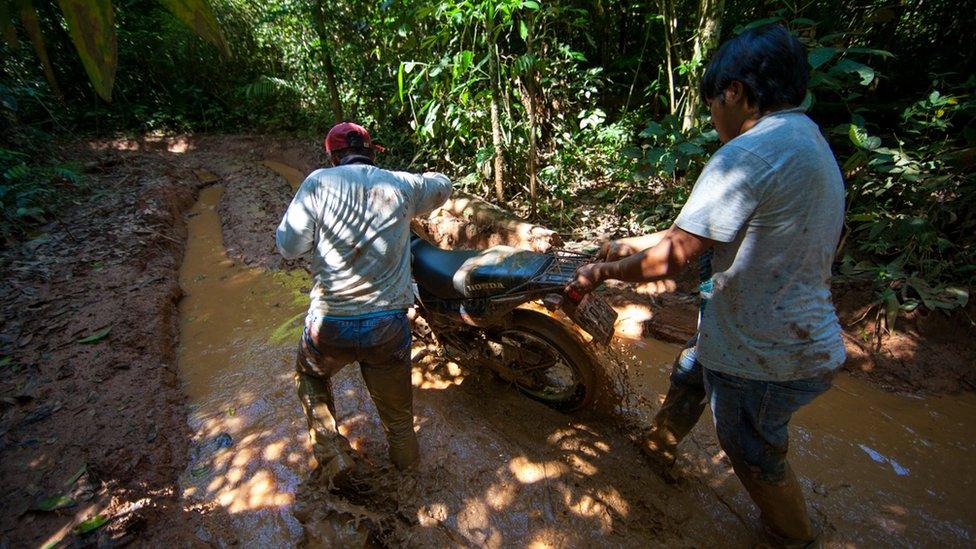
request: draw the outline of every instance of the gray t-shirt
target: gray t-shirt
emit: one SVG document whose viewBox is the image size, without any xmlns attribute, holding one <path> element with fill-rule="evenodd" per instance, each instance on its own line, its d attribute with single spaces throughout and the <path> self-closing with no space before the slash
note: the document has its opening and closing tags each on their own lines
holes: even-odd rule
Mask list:
<svg viewBox="0 0 976 549">
<path fill-rule="evenodd" d="M 774 112 L 760 119 L 755 126 L 719 149 L 705 167 L 675 224 L 685 231 L 716 241 L 712 263 L 713 292 L 700 320 L 697 358 L 705 368 L 746 378 L 775 381 L 797 380 L 823 374 L 844 364 L 845 353 L 840 326 L 831 300 L 829 283 L 831 266 L 843 223 L 845 193 L 841 173 L 829 147 L 815 123 L 798 109 Z"/>
<path fill-rule="evenodd" d="M 451 181 L 440 173 L 415 174 L 389 171 L 365 164 L 353 164 L 313 171 L 304 181 L 288 208 L 276 232 L 277 249 L 286 258 L 293 259 L 311 251 L 311 270 L 314 282 L 310 294 L 310 313 L 317 316 L 357 316 L 384 311 L 409 308 L 413 303 L 410 264 L 410 220 L 416 216 L 428 213 L 442 205 L 451 195 Z"/>
</svg>

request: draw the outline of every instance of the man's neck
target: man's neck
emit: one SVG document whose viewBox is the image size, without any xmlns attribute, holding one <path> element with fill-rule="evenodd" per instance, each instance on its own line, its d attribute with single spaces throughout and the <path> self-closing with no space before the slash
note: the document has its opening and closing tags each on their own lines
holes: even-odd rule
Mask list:
<svg viewBox="0 0 976 549">
<path fill-rule="evenodd" d="M 375 165 L 375 162 L 367 156 L 363 155 L 350 155 L 342 158 L 339 162 L 338 166 L 343 166 L 357 164 Z"/>
<path fill-rule="evenodd" d="M 740 127 L 739 135 L 745 133 L 754 127 L 762 118 L 780 111 L 788 110 L 797 108 L 795 106 L 785 103 L 772 107 L 760 113 L 758 111 L 749 115 L 743 122 Z"/>
</svg>

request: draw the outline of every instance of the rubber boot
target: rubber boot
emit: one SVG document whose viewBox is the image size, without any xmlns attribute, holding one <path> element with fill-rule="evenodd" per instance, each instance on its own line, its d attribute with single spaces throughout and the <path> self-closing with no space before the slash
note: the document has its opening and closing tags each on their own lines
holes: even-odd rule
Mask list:
<svg viewBox="0 0 976 549">
<path fill-rule="evenodd" d="M 317 466 L 313 473 L 313 477 L 323 484 L 331 486 L 338 480 L 345 478 L 354 470 L 356 465 L 351 456 L 351 449 L 347 440 L 337 432 L 334 416 L 334 405 L 330 382 L 327 379 L 298 372 L 297 377 L 297 392 L 307 420 L 309 433 Z"/>
<path fill-rule="evenodd" d="M 787 463 L 785 476 L 781 482 L 769 482 L 759 479 L 754 468 L 740 464 L 733 464 L 733 468 L 761 512 L 765 538 L 764 543 L 771 547 L 796 548 L 812 548 L 820 546 L 820 537 L 810 521 L 802 489 L 793 471 Z"/>
<path fill-rule="evenodd" d="M 673 483 L 677 481 L 673 468 L 677 454 L 677 445 L 694 428 L 702 414 L 706 405 L 706 400 L 704 387 L 677 384 L 672 381 L 662 406 L 651 422 L 651 426 L 640 446 L 642 451 L 656 471 L 666 482 Z"/>
</svg>

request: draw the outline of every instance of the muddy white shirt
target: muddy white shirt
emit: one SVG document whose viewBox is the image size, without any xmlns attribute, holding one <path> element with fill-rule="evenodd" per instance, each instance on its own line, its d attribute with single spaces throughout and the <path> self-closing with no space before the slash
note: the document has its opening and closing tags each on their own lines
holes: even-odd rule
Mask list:
<svg viewBox="0 0 976 549">
<path fill-rule="evenodd" d="M 817 376 L 840 366 L 846 357 L 840 327 L 831 299 L 829 283 L 832 261 L 843 223 L 845 190 L 837 162 L 815 123 L 799 110 L 778 111 L 760 119 L 753 128 L 721 147 L 706 165 L 675 224 L 686 231 L 716 241 L 712 263 L 713 293 L 701 315 L 697 356 L 703 367 L 750 379 L 785 381 Z"/>
<path fill-rule="evenodd" d="M 425 214 L 442 205 L 451 195 L 451 182 L 445 175 L 434 173 L 416 174 L 388 171 L 366 164 L 353 164 L 313 171 L 301 185 L 277 229 L 276 238 L 278 250 L 285 258 L 293 259 L 311 251 L 312 284 L 310 314 L 346 317 L 407 308 L 413 304 L 410 264 L 410 221 L 415 216 Z"/>
</svg>

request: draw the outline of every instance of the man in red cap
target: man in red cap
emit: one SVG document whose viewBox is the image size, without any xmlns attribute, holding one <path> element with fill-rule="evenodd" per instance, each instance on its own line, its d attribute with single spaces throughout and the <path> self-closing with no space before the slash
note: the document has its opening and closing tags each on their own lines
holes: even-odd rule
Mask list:
<svg viewBox="0 0 976 549">
<path fill-rule="evenodd" d="M 372 143 L 366 128 L 346 121 L 331 128 L 323 144 L 334 167 L 315 170 L 304 180 L 276 231 L 277 250 L 289 260 L 311 252 L 312 289 L 310 293 L 311 303 L 297 354 L 298 394 L 306 416 L 317 466 L 314 476 L 321 482 L 348 493 L 362 490 L 361 478 L 348 441 L 337 432 L 330 378 L 348 363 L 357 362 L 387 436 L 391 461 L 400 471 L 415 468 L 420 456 L 413 421 L 410 349 L 411 337 L 406 311 L 413 303 L 410 267 L 410 220 L 442 205 L 451 194 L 451 181 L 440 173 L 416 174 L 384 170 L 375 166 L 375 153 L 383 148 Z"/>
</svg>

